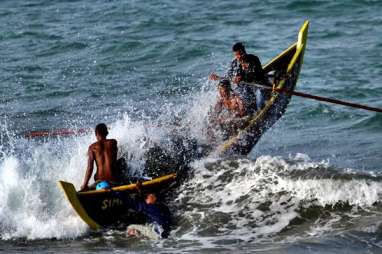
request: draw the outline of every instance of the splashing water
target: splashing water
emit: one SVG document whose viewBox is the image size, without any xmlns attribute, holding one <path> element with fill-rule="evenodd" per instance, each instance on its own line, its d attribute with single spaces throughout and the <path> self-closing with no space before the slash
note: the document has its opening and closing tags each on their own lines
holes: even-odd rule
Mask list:
<svg viewBox="0 0 382 254">
<path fill-rule="evenodd" d="M 182 223 L 175 234 L 183 240 L 201 242 L 205 240 L 217 247 L 228 241 L 268 241 L 273 237 L 280 237 L 284 235 L 298 237 L 309 236 L 353 226 L 360 223 L 357 219 L 362 213 L 365 217 L 379 215 L 377 207 L 382 194 L 381 177 L 370 174 L 349 173 L 333 170 L 326 161 L 318 163 L 311 161 L 307 155 L 298 154 L 286 160 L 280 157 L 262 156 L 253 161 L 248 159 L 220 160 L 212 159 L 195 162 L 193 166 L 195 170 L 189 180 L 178 190 L 175 205 Z"/>
<path fill-rule="evenodd" d="M 240 241 L 255 241 L 281 235 L 286 230 L 292 230 L 306 224 L 301 234 L 314 235 L 320 230 L 332 230 L 335 224 L 342 222 L 342 211 L 336 210 L 336 206 L 345 204 L 350 206 L 351 210 L 357 208 L 372 210 L 374 205 L 379 201 L 382 191 L 379 177 L 372 174 L 362 175 L 346 170 L 342 172 L 331 168 L 328 162 L 315 163 L 303 154 L 299 154 L 286 160 L 280 157 L 261 156 L 254 161 L 247 159 L 226 159 L 208 158 L 195 161 L 192 165 L 191 177 L 175 192 L 175 199 L 169 203 L 177 213 L 178 226 L 172 235 L 186 241 L 197 241 L 207 245 L 219 245 L 219 241 L 235 240 Z M 84 235 L 87 231 L 87 227 L 74 212 L 57 187 L 56 182 L 62 180 L 71 182 L 78 188 L 85 172 L 87 148 L 94 140 L 93 134 L 70 138 L 51 138 L 40 140 L 27 140 L 14 135 L 7 129 L 7 124 L 3 124 L 0 170 L 0 186 L 2 190 L 0 198 L 1 239 L 25 238 L 30 239 L 53 238 L 74 238 Z M 117 139 L 119 143 L 119 155 L 127 157 L 132 174 L 141 175 L 144 163 L 144 154 L 152 143 L 161 143 L 174 132 L 172 126 L 162 124 L 170 121 L 172 114 L 168 114 L 148 123 L 144 121 L 132 120 L 127 113 L 120 115 L 119 120 L 110 124 L 110 137 Z M 179 126 L 189 126 L 186 131 L 201 143 L 205 141 L 203 130 L 208 109 L 215 101 L 205 99 L 212 96 L 212 91 L 203 91 L 194 101 L 190 99 L 190 105 L 184 105 L 188 110 Z M 357 217 L 358 211 L 349 211 L 351 215 Z M 326 210 L 331 208 L 330 216 L 326 217 Z M 176 109 L 174 113 L 181 111 L 186 110 Z"/>
<path fill-rule="evenodd" d="M 87 150 L 88 146 L 95 141 L 93 134 L 87 134 L 83 136 L 67 138 L 49 138 L 30 140 L 15 135 L 8 128 L 8 123 L 4 122 L 1 126 L 2 131 L 0 151 L 0 187 L 2 191 L 0 195 L 0 235 L 1 239 L 25 238 L 29 239 L 52 238 L 74 238 L 82 235 L 87 231 L 87 227 L 74 212 L 57 186 L 57 180 L 71 181 L 78 189 L 85 174 Z M 124 112 L 116 122 L 110 124 L 110 133 L 108 137 L 118 139 L 119 156 L 123 156 L 128 160 L 130 168 L 130 175 L 141 175 L 144 162 L 144 152 L 154 143 L 161 144 L 167 137 L 173 133 L 173 128 L 162 124 L 168 121 L 172 114 L 168 114 L 148 123 L 144 121 L 134 121 Z M 193 126 L 202 126 L 203 119 L 212 101 L 203 104 L 194 101 L 188 116 L 184 121 L 188 123 L 192 122 Z M 194 135 L 198 134 L 202 140 L 203 136 L 194 129 Z M 198 98 L 201 102 L 205 98 Z"/>
</svg>

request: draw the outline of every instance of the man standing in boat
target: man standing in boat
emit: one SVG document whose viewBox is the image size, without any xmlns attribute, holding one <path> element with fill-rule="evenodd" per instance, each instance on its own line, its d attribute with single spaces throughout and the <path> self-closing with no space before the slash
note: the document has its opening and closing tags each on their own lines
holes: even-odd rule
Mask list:
<svg viewBox="0 0 382 254">
<path fill-rule="evenodd" d="M 246 95 L 250 94 L 249 98 L 253 96 L 252 102 L 256 102 L 256 110 L 260 110 L 263 106 L 266 100 L 270 95 L 269 90 L 264 91 L 257 87 L 252 84 L 255 83 L 270 86 L 269 82 L 261 66 L 259 59 L 255 55 L 247 54 L 242 57 L 240 61 L 243 71 L 238 73 L 236 79 L 235 77 L 235 82 L 237 82 L 237 85 L 234 91 L 245 97 L 249 97 Z"/>
<path fill-rule="evenodd" d="M 99 123 L 95 129 L 95 133 L 97 141 L 89 146 L 88 151 L 88 163 L 85 177 L 83 183 L 81 187 L 81 191 L 84 191 L 88 189 L 88 184 L 93 172 L 94 162 L 96 163 L 97 169 L 94 179 L 96 183 L 104 181 L 108 181 L 110 183 L 116 182 L 120 182 L 121 179 L 118 179 L 118 175 L 116 171 L 118 170 L 117 161 L 117 151 L 118 153 L 117 141 L 114 139 L 107 139 L 108 132 L 107 127 L 104 123 Z"/>
<path fill-rule="evenodd" d="M 256 55 L 250 54 L 254 64 L 250 70 L 243 70 L 241 63 L 242 58 L 247 55 L 245 47 L 242 42 L 237 42 L 232 47 L 234 58 L 231 63 L 229 68 L 225 76 L 223 77 L 220 76 L 215 73 L 212 73 L 209 77 L 210 81 L 211 80 L 217 81 L 223 79 L 227 79 L 231 81 L 233 83 L 238 83 L 233 79 L 235 79 L 235 75 L 239 72 L 244 71 L 250 71 L 254 74 L 251 75 L 257 78 L 255 79 L 263 80 L 264 76 L 265 77 L 260 60 L 259 59 Z"/>
<path fill-rule="evenodd" d="M 258 89 L 253 87 L 250 83 L 256 83 L 264 85 L 268 85 L 268 81 L 263 69 L 261 63 L 259 59 L 256 55 L 251 54 L 247 54 L 244 45 L 239 42 L 233 45 L 232 49 L 234 53 L 234 59 L 231 63 L 230 67 L 225 77 L 223 78 L 214 73 L 212 73 L 209 77 L 210 80 L 221 80 L 226 79 L 231 82 L 233 92 L 239 96 L 245 103 L 247 113 L 255 108 L 250 107 L 250 104 L 256 103 L 256 111 L 262 108 L 264 104 L 264 100 L 269 97 L 267 93 Z"/>
<path fill-rule="evenodd" d="M 242 43 L 238 42 L 239 43 L 235 43 L 232 48 L 234 56 L 234 58 L 231 63 L 229 68 L 225 76 L 223 77 L 220 76 L 215 73 L 212 73 L 209 77 L 210 81 L 211 80 L 217 81 L 225 78 L 233 82 L 234 74 L 241 70 L 240 60 L 246 53 L 246 51 L 244 46 Z"/>
</svg>

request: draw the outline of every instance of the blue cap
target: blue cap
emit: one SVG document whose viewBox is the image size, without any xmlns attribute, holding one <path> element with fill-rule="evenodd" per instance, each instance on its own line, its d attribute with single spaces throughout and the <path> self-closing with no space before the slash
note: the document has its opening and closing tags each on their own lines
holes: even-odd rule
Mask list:
<svg viewBox="0 0 382 254">
<path fill-rule="evenodd" d="M 109 183 L 107 182 L 109 181 L 102 181 L 98 183 L 97 182 L 96 189 L 96 190 L 105 189 L 107 189 L 111 187 Z"/>
</svg>

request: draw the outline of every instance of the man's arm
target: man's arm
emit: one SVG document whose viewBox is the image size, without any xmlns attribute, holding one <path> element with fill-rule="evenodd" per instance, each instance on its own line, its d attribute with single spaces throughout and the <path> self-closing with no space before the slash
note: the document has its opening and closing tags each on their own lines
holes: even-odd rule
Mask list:
<svg viewBox="0 0 382 254">
<path fill-rule="evenodd" d="M 267 79 L 267 76 L 262 67 L 262 65 L 259 58 L 256 55 L 253 73 L 254 75 L 254 80 L 257 82 L 259 82 L 266 85 L 269 83 Z"/>
<path fill-rule="evenodd" d="M 258 72 L 263 72 L 263 70 L 261 62 L 259 58 L 259 57 L 256 56 L 254 61 L 255 65 L 254 65 L 256 70 L 260 71 Z"/>
<path fill-rule="evenodd" d="M 214 107 L 210 109 L 209 113 L 208 114 L 209 120 L 212 124 L 216 124 L 219 123 L 219 116 L 222 110 L 222 104 L 221 100 L 218 100 Z"/>
<path fill-rule="evenodd" d="M 81 187 L 81 191 L 88 189 L 88 183 L 92 175 L 94 167 L 94 155 L 92 150 L 92 146 L 90 146 L 88 150 L 88 163 L 86 172 L 85 177 L 83 183 Z"/>
<path fill-rule="evenodd" d="M 217 81 L 221 79 L 222 78 L 215 73 L 211 73 L 213 74 L 210 74 L 209 79 L 212 80 Z"/>
<path fill-rule="evenodd" d="M 112 148 L 113 159 L 116 163 L 117 160 L 118 150 L 118 145 L 117 140 L 113 139 L 112 140 L 112 145 L 113 143 Z"/>
<path fill-rule="evenodd" d="M 238 67 L 238 64 L 236 60 L 234 59 L 231 63 L 227 71 L 225 76 L 220 76 L 215 73 L 210 74 L 209 79 L 212 80 L 217 81 L 225 78 L 226 79 L 232 80 L 234 76 L 234 75 L 237 71 Z"/>
</svg>

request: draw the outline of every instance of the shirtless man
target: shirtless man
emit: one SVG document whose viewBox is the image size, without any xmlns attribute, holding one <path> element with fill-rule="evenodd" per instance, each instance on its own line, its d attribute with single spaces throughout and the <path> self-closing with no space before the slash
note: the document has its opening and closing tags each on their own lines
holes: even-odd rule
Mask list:
<svg viewBox="0 0 382 254">
<path fill-rule="evenodd" d="M 215 107 L 215 112 L 219 114 L 221 112 L 225 109 L 234 117 L 241 117 L 245 116 L 245 108 L 243 102 L 240 97 L 233 93 L 231 89 L 230 84 L 228 80 L 221 80 L 218 86 L 219 92 L 220 97 Z"/>
<path fill-rule="evenodd" d="M 117 141 L 114 139 L 105 139 L 108 134 L 107 126 L 103 123 L 99 123 L 95 129 L 95 133 L 97 141 L 89 146 L 88 151 L 88 162 L 86 174 L 83 183 L 81 187 L 81 191 L 84 191 L 88 189 L 88 184 L 93 172 L 94 162 L 95 162 L 97 167 L 97 171 L 94 177 L 95 181 L 119 181 L 113 173 L 113 170 L 116 165 L 118 148 L 117 147 Z"/>
<path fill-rule="evenodd" d="M 210 117 L 210 121 L 212 129 L 209 129 L 209 135 L 212 140 L 216 138 L 214 131 L 216 128 L 223 132 L 223 139 L 228 138 L 236 132 L 238 128 L 241 128 L 243 124 L 243 120 L 247 114 L 246 108 L 242 99 L 232 91 L 229 80 L 221 80 L 218 86 L 219 94 L 219 98 L 216 104 L 214 109 L 211 113 Z"/>
</svg>

